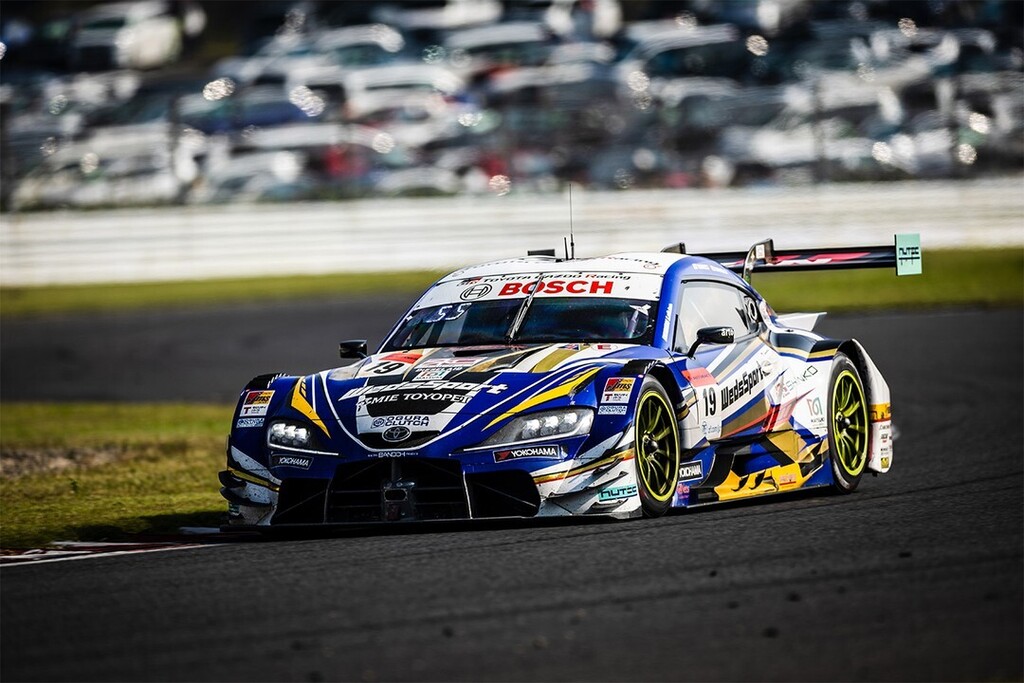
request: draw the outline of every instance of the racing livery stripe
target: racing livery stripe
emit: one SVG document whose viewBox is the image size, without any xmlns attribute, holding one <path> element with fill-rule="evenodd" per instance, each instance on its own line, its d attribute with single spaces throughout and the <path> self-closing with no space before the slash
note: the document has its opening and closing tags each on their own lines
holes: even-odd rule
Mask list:
<svg viewBox="0 0 1024 683">
<path fill-rule="evenodd" d="M 621 461 L 625 462 L 635 457 L 635 452 L 633 448 L 630 448 L 605 458 L 599 459 L 574 468 L 564 472 L 558 472 L 546 475 L 535 476 L 533 481 L 537 484 L 547 483 L 574 476 L 585 473 L 592 470 Z"/>
<path fill-rule="evenodd" d="M 524 350 L 517 350 L 482 362 L 469 368 L 465 372 L 470 372 L 475 373 L 497 371 L 512 366 L 527 356 L 536 352 L 536 349 L 528 349 Z"/>
<path fill-rule="evenodd" d="M 569 394 L 592 378 L 596 373 L 600 371 L 601 367 L 595 367 L 584 370 L 556 387 L 540 393 L 520 403 L 492 420 L 485 428 L 486 429 L 511 416 L 540 404 Z"/>
<path fill-rule="evenodd" d="M 836 349 L 827 349 L 811 352 L 802 349 L 789 347 L 779 347 L 777 350 L 780 355 L 805 360 L 821 360 L 833 357 L 836 353 Z"/>
<path fill-rule="evenodd" d="M 579 353 L 578 349 L 556 349 L 546 357 L 533 366 L 530 372 L 546 372 L 552 370 L 560 363 Z"/>
<path fill-rule="evenodd" d="M 267 488 L 272 491 L 276 492 L 279 490 L 279 486 L 257 476 L 243 470 L 236 469 L 229 466 L 227 470 L 229 473 L 238 478 L 257 485 Z"/>
<path fill-rule="evenodd" d="M 752 344 L 748 346 L 740 344 L 737 344 L 726 353 L 722 354 L 708 365 L 707 369 L 716 377 L 727 378 L 740 366 L 756 354 L 761 348 L 760 344 Z M 719 383 L 724 383 L 728 380 L 724 379 Z"/>
<path fill-rule="evenodd" d="M 297 382 L 295 387 L 292 392 L 291 401 L 291 407 L 301 413 L 323 432 L 329 438 L 330 434 L 325 425 L 310 403 L 307 397 L 307 378 L 302 378 Z M 315 390 L 314 392 L 314 401 L 315 399 Z"/>
<path fill-rule="evenodd" d="M 768 408 L 763 398 L 763 392 L 756 392 L 749 405 L 744 407 L 725 422 L 722 424 L 722 438 L 740 432 L 753 426 L 763 421 L 768 413 Z"/>
</svg>

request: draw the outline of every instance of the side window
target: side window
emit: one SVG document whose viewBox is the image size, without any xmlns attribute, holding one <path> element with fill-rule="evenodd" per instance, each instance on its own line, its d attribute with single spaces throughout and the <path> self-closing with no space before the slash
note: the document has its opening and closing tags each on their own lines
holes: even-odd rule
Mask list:
<svg viewBox="0 0 1024 683">
<path fill-rule="evenodd" d="M 759 323 L 756 304 L 753 299 L 734 287 L 710 282 L 688 282 L 683 284 L 678 313 L 675 343 L 677 349 L 687 350 L 696 339 L 697 330 L 706 327 L 727 326 L 733 328 L 737 338 L 757 331 Z"/>
</svg>

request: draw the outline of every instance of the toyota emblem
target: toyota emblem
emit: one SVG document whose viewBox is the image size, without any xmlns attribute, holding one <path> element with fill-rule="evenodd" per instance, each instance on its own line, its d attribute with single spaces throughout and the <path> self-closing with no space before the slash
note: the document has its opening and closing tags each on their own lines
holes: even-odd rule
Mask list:
<svg viewBox="0 0 1024 683">
<path fill-rule="evenodd" d="M 396 443 L 406 440 L 411 435 L 411 431 L 408 427 L 402 426 L 394 426 L 385 430 L 382 434 L 382 438 L 389 443 Z"/>
<path fill-rule="evenodd" d="M 492 285 L 484 283 L 471 286 L 461 293 L 460 298 L 464 300 L 475 300 L 484 297 L 492 291 Z"/>
</svg>

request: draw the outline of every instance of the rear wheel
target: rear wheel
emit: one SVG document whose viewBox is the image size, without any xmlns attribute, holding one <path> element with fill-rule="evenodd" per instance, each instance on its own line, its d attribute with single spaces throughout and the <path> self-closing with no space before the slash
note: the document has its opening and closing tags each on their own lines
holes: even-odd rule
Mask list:
<svg viewBox="0 0 1024 683">
<path fill-rule="evenodd" d="M 829 385 L 828 404 L 828 439 L 834 489 L 842 493 L 852 492 L 857 486 L 865 470 L 868 457 L 869 429 L 868 408 L 863 385 L 856 367 L 848 357 L 840 353 L 834 359 Z"/>
<path fill-rule="evenodd" d="M 642 384 L 634 421 L 637 483 L 644 516 L 655 517 L 663 515 L 670 506 L 678 475 L 680 458 L 678 428 L 671 401 L 661 384 L 652 378 L 645 378 Z"/>
</svg>

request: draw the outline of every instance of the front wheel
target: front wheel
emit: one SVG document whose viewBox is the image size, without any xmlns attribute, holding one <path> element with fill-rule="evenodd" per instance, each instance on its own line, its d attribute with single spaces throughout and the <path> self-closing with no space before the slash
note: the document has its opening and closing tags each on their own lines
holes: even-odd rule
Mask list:
<svg viewBox="0 0 1024 683">
<path fill-rule="evenodd" d="M 848 357 L 840 353 L 834 359 L 829 385 L 828 404 L 828 441 L 833 480 L 833 488 L 840 493 L 851 493 L 857 486 L 865 470 L 868 457 L 869 430 L 868 409 L 862 382 L 856 367 Z"/>
<path fill-rule="evenodd" d="M 645 378 L 642 383 L 634 420 L 635 457 L 638 488 L 644 517 L 657 517 L 662 515 L 669 509 L 678 477 L 680 458 L 678 427 L 671 401 L 661 384 L 652 378 Z"/>
</svg>

